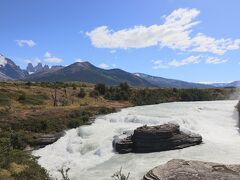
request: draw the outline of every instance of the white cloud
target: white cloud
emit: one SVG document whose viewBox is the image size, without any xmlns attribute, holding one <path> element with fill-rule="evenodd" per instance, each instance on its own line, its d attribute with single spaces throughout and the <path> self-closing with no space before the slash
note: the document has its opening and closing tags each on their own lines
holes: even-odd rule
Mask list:
<svg viewBox="0 0 240 180">
<path fill-rule="evenodd" d="M 50 58 L 51 57 L 51 53 L 47 52 L 44 54 L 45 59 L 46 58 Z"/>
<path fill-rule="evenodd" d="M 77 33 L 82 34 L 84 34 L 84 32 L 85 31 L 81 30 Z"/>
<path fill-rule="evenodd" d="M 168 64 L 168 66 L 172 66 L 177 67 L 186 65 L 191 64 L 196 64 L 200 63 L 200 56 L 191 56 L 187 58 L 179 61 L 175 60 L 170 61 Z"/>
<path fill-rule="evenodd" d="M 153 69 L 163 69 L 168 68 L 168 65 L 162 62 L 164 61 L 161 60 L 152 60 L 153 66 L 154 64 Z"/>
<path fill-rule="evenodd" d="M 104 63 L 103 63 L 98 66 L 103 69 L 108 69 L 109 67 L 110 66 Z"/>
<path fill-rule="evenodd" d="M 190 64 L 196 64 L 200 63 L 201 59 L 200 61 L 200 56 L 191 56 L 184 59 L 180 60 L 173 60 L 167 63 L 165 63 L 161 60 L 154 60 L 152 61 L 153 65 L 153 69 L 162 69 L 172 67 L 178 67 Z"/>
<path fill-rule="evenodd" d="M 116 64 L 112 64 L 112 68 L 117 68 L 117 65 Z"/>
<path fill-rule="evenodd" d="M 63 61 L 61 58 L 56 57 L 52 56 L 50 52 L 46 52 L 44 56 L 45 60 L 46 61 L 52 63 L 59 63 Z"/>
<path fill-rule="evenodd" d="M 111 50 L 110 53 L 113 54 L 117 52 L 116 50 Z"/>
<path fill-rule="evenodd" d="M 25 63 L 29 64 L 27 63 L 32 63 L 34 66 L 38 64 L 38 63 L 42 63 L 41 59 L 37 58 L 32 58 L 34 59 L 27 59 L 26 58 Z"/>
<path fill-rule="evenodd" d="M 215 81 L 207 82 L 209 81 L 205 81 L 201 82 L 197 82 L 197 83 L 210 85 L 211 84 L 221 84 L 230 83 L 234 81 L 229 81 L 223 82 Z"/>
<path fill-rule="evenodd" d="M 22 47 L 26 45 L 26 46 L 31 47 L 35 46 L 37 44 L 32 40 L 16 40 L 16 42 L 18 45 L 18 46 Z"/>
<path fill-rule="evenodd" d="M 209 57 L 206 59 L 206 63 L 209 64 L 220 64 L 225 63 L 229 60 L 225 59 L 220 59 L 216 57 Z"/>
<path fill-rule="evenodd" d="M 7 61 L 3 55 L 0 55 L 0 66 L 5 66 L 7 63 Z"/>
<path fill-rule="evenodd" d="M 209 37 L 201 33 L 199 33 L 193 38 L 192 39 L 192 44 L 194 48 L 193 47 L 192 51 L 201 52 L 210 52 L 214 54 L 223 55 L 226 51 L 240 49 L 240 39 L 235 40 L 227 39 L 215 39 L 211 37 Z"/>
<path fill-rule="evenodd" d="M 59 63 L 63 61 L 61 58 L 53 57 L 45 59 L 47 62 L 54 63 Z"/>
<path fill-rule="evenodd" d="M 191 32 L 193 31 L 193 27 L 200 23 L 193 20 L 201 13 L 196 9 L 185 9 L 181 8 L 176 10 L 175 10 L 169 15 L 164 17 L 164 23 L 159 25 L 143 26 L 136 26 L 131 28 L 114 31 L 110 29 L 106 26 L 102 26 L 98 27 L 91 31 L 86 33 L 90 38 L 93 45 L 98 48 L 108 48 L 115 49 L 119 48 L 123 49 L 134 48 L 144 48 L 152 46 L 160 45 L 162 47 L 166 47 L 174 49 L 185 50 L 197 52 L 208 52 L 221 55 L 225 53 L 226 51 L 240 49 L 240 39 L 233 40 L 231 39 L 216 39 L 212 37 L 207 36 L 199 32 L 196 36 L 191 36 Z"/>
<path fill-rule="evenodd" d="M 80 58 L 78 58 L 74 60 L 76 61 L 74 62 L 86 62 Z"/>
</svg>

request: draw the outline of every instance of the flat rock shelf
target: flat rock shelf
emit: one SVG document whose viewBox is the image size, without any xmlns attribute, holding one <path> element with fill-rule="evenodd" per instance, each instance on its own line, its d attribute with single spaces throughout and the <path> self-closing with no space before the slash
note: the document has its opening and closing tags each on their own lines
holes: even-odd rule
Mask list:
<svg viewBox="0 0 240 180">
<path fill-rule="evenodd" d="M 179 126 L 180 125 L 169 123 L 161 125 L 155 126 L 143 126 L 135 129 L 133 133 L 127 132 L 121 136 L 115 136 L 113 142 L 113 147 L 117 152 L 121 154 L 133 152 L 134 153 L 146 153 L 164 151 L 169 150 L 180 149 L 196 145 L 202 143 L 202 138 L 200 135 L 189 132 L 188 133 L 180 131 Z"/>
<path fill-rule="evenodd" d="M 216 180 L 220 179 L 225 180 L 239 180 L 240 178 L 240 165 L 226 165 L 217 163 L 198 161 L 189 161 L 178 159 L 169 160 L 166 164 L 158 166 L 149 171 L 143 178 L 142 180 L 186 180 L 184 179 L 193 180 Z"/>
</svg>

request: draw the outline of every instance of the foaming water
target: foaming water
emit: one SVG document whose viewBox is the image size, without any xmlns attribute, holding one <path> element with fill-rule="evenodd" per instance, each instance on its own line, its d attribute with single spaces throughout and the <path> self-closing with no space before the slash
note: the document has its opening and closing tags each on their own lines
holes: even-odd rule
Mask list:
<svg viewBox="0 0 240 180">
<path fill-rule="evenodd" d="M 124 171 L 131 172 L 130 179 L 139 179 L 150 169 L 156 166 L 164 163 L 171 159 L 176 158 L 209 161 L 224 163 L 240 163 L 240 137 L 237 125 L 238 123 L 236 110 L 234 108 L 238 101 L 212 101 L 210 102 L 178 102 L 155 105 L 136 107 L 124 109 L 120 112 L 98 117 L 92 125 L 88 125 L 67 131 L 66 135 L 53 144 L 33 152 L 34 156 L 40 156 L 38 162 L 49 171 L 52 176 L 61 179 L 61 174 L 57 171 L 62 168 L 70 167 L 69 175 L 72 180 L 105 180 L 111 179 L 111 175 L 122 167 Z M 168 122 L 174 122 L 179 124 L 182 130 L 189 130 L 202 135 L 204 143 L 200 145 L 178 150 L 144 154 L 133 154 L 133 153 L 122 155 L 113 152 L 112 145 L 113 136 L 118 135 L 127 130 L 131 130 L 143 125 L 153 125 L 162 124 Z"/>
</svg>

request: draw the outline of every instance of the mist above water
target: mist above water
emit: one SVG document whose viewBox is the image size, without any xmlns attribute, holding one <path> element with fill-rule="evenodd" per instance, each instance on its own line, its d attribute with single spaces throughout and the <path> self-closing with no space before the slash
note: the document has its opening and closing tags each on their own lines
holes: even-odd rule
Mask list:
<svg viewBox="0 0 240 180">
<path fill-rule="evenodd" d="M 237 113 L 234 107 L 238 101 L 213 101 L 209 102 L 182 102 L 166 103 L 157 105 L 143 106 L 124 109 L 120 112 L 96 118 L 95 123 L 67 131 L 66 135 L 53 144 L 32 153 L 36 156 L 40 156 L 39 164 L 46 168 L 53 177 L 61 179 L 61 174 L 57 171 L 62 168 L 70 168 L 69 175 L 72 180 L 96 180 L 94 179 L 103 180 L 111 179 L 111 175 L 122 167 L 124 172 L 131 172 L 130 179 L 140 179 L 147 171 L 156 166 L 164 163 L 171 159 L 176 158 L 209 161 L 224 163 L 240 163 L 240 138 L 237 125 L 238 123 Z M 132 130 L 143 125 L 156 125 L 168 122 L 174 122 L 179 124 L 182 130 L 189 130 L 202 135 L 204 143 L 200 145 L 187 148 L 180 150 L 175 150 L 155 153 L 141 154 L 133 154 L 133 153 L 122 155 L 113 152 L 112 145 L 113 136 L 121 134 L 124 130 Z"/>
</svg>

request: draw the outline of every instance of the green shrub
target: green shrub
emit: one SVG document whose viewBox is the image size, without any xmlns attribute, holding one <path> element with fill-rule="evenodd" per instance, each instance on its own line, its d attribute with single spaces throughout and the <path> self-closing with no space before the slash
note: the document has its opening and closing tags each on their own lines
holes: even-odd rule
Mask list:
<svg viewBox="0 0 240 180">
<path fill-rule="evenodd" d="M 91 97 L 96 98 L 100 96 L 99 92 L 95 90 L 94 90 L 90 92 L 89 95 Z"/>
<path fill-rule="evenodd" d="M 104 98 L 111 100 L 129 100 L 130 97 L 132 93 L 132 90 L 131 90 L 129 85 L 126 83 L 120 83 L 119 86 L 115 87 L 110 87 L 106 89 L 105 93 Z"/>
<path fill-rule="evenodd" d="M 106 85 L 101 83 L 97 84 L 96 83 L 94 90 L 97 91 L 100 95 L 104 95 L 107 89 Z"/>
<path fill-rule="evenodd" d="M 44 94 L 31 95 L 27 95 L 24 93 L 19 96 L 18 100 L 21 104 L 28 105 L 40 105 L 44 104 L 44 101 L 48 99 L 48 96 Z"/>
<path fill-rule="evenodd" d="M 39 120 L 31 119 L 27 119 L 29 120 L 25 120 L 21 123 L 22 122 L 18 122 L 12 123 L 12 128 L 15 129 L 20 129 L 33 132 L 46 132 L 46 131 L 49 127 L 49 122 L 51 121 L 43 120 Z"/>
<path fill-rule="evenodd" d="M 20 132 L 12 132 L 11 135 L 11 139 L 10 137 L 11 143 L 11 147 L 12 145 L 13 149 L 24 149 L 26 146 L 27 145 L 26 140 L 25 133 L 22 131 L 18 131 Z"/>
<path fill-rule="evenodd" d="M 68 128 L 76 128 L 80 126 L 81 124 L 81 122 L 77 119 L 71 119 L 68 123 Z"/>
<path fill-rule="evenodd" d="M 72 112 L 69 116 L 70 120 L 67 125 L 69 129 L 70 128 L 75 128 L 89 121 L 89 119 L 92 115 L 91 113 L 87 111 L 82 111 L 76 110 Z"/>
<path fill-rule="evenodd" d="M 11 145 L 10 139 L 7 137 L 1 137 L 0 140 L 0 169 L 3 169 L 7 167 L 10 162 L 10 157 L 9 157 L 10 155 L 9 154 L 12 148 Z"/>
<path fill-rule="evenodd" d="M 80 88 L 80 90 L 78 94 L 79 99 L 80 98 L 84 98 L 86 95 L 86 93 L 84 89 L 82 88 Z"/>
<path fill-rule="evenodd" d="M 11 102 L 11 99 L 8 97 L 10 96 L 8 96 L 4 93 L 0 92 L 0 106 L 10 106 Z"/>
<path fill-rule="evenodd" d="M 111 113 L 116 112 L 116 109 L 114 108 L 101 107 L 98 111 L 98 114 L 107 114 Z"/>
</svg>

